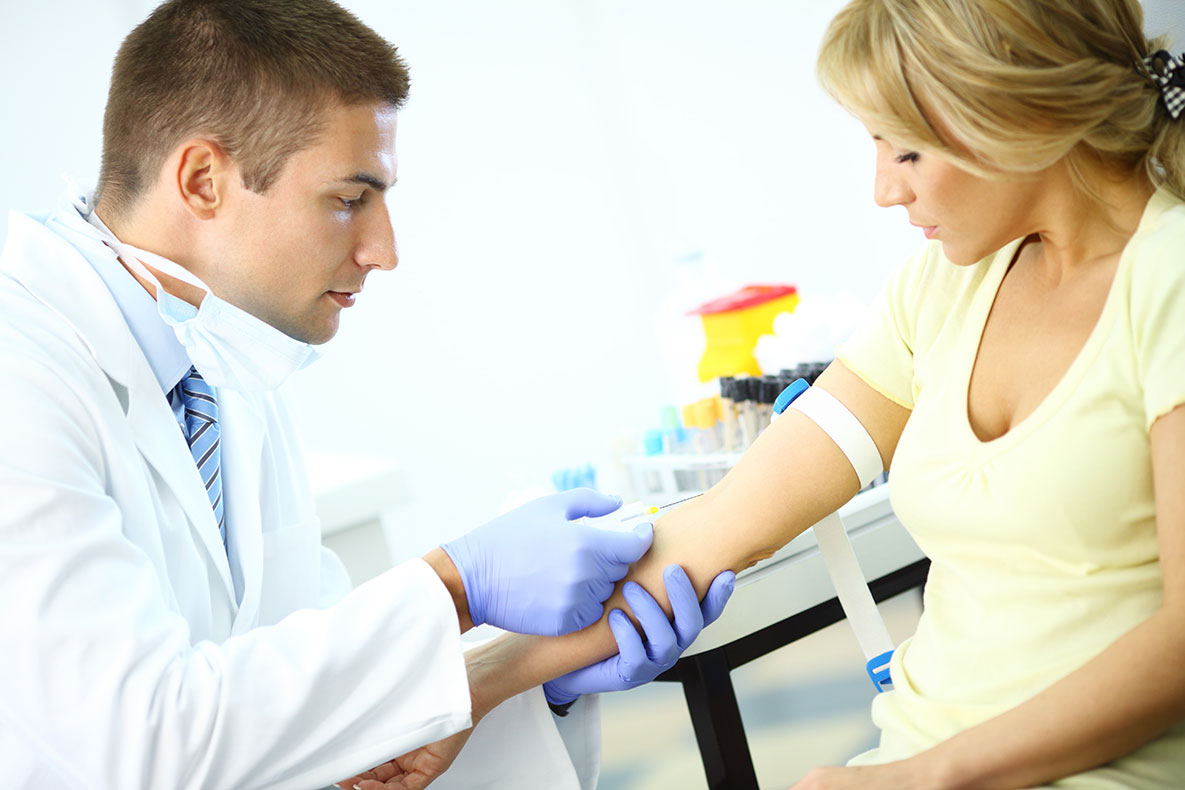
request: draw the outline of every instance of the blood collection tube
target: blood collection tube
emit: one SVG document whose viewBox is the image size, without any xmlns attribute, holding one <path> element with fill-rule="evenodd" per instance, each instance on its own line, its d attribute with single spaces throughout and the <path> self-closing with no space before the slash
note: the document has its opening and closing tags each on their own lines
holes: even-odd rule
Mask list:
<svg viewBox="0 0 1185 790">
<path fill-rule="evenodd" d="M 756 399 L 758 394 L 759 379 L 751 377 L 736 378 L 737 393 L 736 400 L 742 438 L 742 449 L 747 449 L 757 437 L 759 430 Z"/>
<path fill-rule="evenodd" d="M 720 381 L 721 393 L 720 397 L 721 411 L 721 419 L 722 445 L 725 452 L 736 452 L 739 440 L 739 427 L 736 403 L 734 399 L 736 387 L 734 377 L 722 377 Z"/>
</svg>

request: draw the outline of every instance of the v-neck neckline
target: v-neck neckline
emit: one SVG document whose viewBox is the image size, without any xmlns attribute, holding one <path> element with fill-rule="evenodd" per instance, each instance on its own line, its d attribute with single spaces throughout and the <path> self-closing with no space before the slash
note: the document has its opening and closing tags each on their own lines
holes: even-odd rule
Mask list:
<svg viewBox="0 0 1185 790">
<path fill-rule="evenodd" d="M 990 314 L 1006 276 L 1027 237 L 1014 240 L 997 253 L 990 265 L 996 270 L 986 275 L 994 280 L 990 288 L 983 288 L 976 297 L 982 297 L 978 303 L 974 322 L 968 322 L 966 331 L 975 332 L 969 353 L 964 358 L 958 381 L 961 396 L 960 429 L 978 451 L 1001 451 L 1019 442 L 1043 424 L 1073 391 L 1098 354 L 1106 334 L 1114 320 L 1119 284 L 1126 275 L 1132 256 L 1133 242 L 1144 233 L 1161 213 L 1163 204 L 1172 198 L 1162 185 L 1155 189 L 1145 205 L 1135 231 L 1124 246 L 1114 272 L 1105 301 L 1093 328 L 1071 363 L 1053 387 L 1042 399 L 1034 410 L 999 436 L 985 441 L 979 438 L 971 425 L 969 403 L 970 384 Z"/>
<path fill-rule="evenodd" d="M 969 354 L 965 357 L 959 380 L 959 390 L 961 394 L 960 428 L 976 449 L 982 451 L 1001 451 L 1024 439 L 1048 419 L 1072 392 L 1097 355 L 1104 338 L 1113 322 L 1118 284 L 1129 262 L 1132 242 L 1144 227 L 1149 215 L 1150 198 L 1137 228 L 1121 252 L 1102 308 L 1088 336 L 1063 374 L 1032 411 L 999 436 L 988 440 L 980 439 L 970 422 L 970 385 L 990 315 L 1008 272 L 1017 261 L 1026 237 L 1015 240 L 997 253 L 992 265 L 996 270 L 989 275 L 993 280 L 990 288 L 983 288 L 974 321 L 968 324 L 968 331 L 975 331 Z"/>
</svg>

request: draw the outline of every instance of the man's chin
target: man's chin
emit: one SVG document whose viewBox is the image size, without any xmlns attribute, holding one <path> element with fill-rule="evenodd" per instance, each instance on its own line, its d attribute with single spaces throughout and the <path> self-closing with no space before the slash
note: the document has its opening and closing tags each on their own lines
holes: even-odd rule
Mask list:
<svg viewBox="0 0 1185 790">
<path fill-rule="evenodd" d="M 336 314 L 316 322 L 300 323 L 294 323 L 287 325 L 272 325 L 295 340 L 315 346 L 324 344 L 333 338 L 338 332 L 340 325 L 340 316 Z"/>
<path fill-rule="evenodd" d="M 314 346 L 324 344 L 334 338 L 338 332 L 340 327 L 340 315 L 335 315 L 322 326 L 314 330 L 307 332 L 305 336 L 299 339 Z"/>
</svg>

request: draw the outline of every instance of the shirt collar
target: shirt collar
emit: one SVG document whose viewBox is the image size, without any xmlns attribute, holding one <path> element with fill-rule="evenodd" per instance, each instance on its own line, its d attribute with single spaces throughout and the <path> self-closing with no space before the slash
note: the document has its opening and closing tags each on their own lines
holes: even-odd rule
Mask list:
<svg viewBox="0 0 1185 790">
<path fill-rule="evenodd" d="M 191 367 L 189 356 L 172 329 L 159 314 L 156 301 L 124 267 L 114 258 L 107 259 L 89 258 L 89 261 L 106 285 L 123 315 L 134 338 L 147 360 L 162 389 L 166 394 L 174 389 Z M 85 219 L 93 209 L 89 198 L 83 197 L 72 202 L 76 216 L 66 218 L 80 223 L 82 227 L 95 231 Z"/>
</svg>

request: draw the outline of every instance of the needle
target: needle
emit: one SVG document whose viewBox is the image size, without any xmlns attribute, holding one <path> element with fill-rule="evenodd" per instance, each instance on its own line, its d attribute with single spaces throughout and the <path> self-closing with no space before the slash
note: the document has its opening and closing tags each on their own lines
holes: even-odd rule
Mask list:
<svg viewBox="0 0 1185 790">
<path fill-rule="evenodd" d="M 669 508 L 689 501 L 702 495 L 702 492 L 661 506 L 651 506 L 640 513 L 622 519 L 622 522 L 625 522 L 653 515 L 661 510 Z"/>
</svg>

